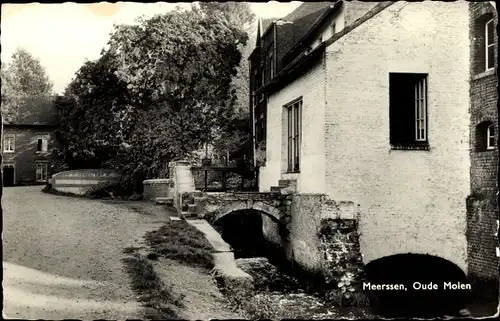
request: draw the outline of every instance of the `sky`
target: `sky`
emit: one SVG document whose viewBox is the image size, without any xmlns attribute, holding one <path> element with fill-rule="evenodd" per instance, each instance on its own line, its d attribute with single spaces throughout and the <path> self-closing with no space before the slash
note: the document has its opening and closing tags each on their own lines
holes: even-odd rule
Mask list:
<svg viewBox="0 0 500 321">
<path fill-rule="evenodd" d="M 169 3 L 161 2 L 144 4 L 130 2 L 82 4 L 68 2 L 61 4 L 2 4 L 0 44 L 1 43 L 1 58 L 3 62 L 8 62 L 16 48 L 23 47 L 40 60 L 53 84 L 55 93 L 61 93 L 74 76 L 74 74 L 86 59 L 93 60 L 98 58 L 102 49 L 107 43 L 113 24 L 131 24 L 140 16 L 150 17 L 156 14 L 169 11 L 178 6 L 190 6 L 191 3 Z M 250 6 L 256 15 L 264 18 L 284 16 L 296 8 L 302 2 L 282 2 L 272 1 L 267 3 L 251 3 Z"/>
</svg>

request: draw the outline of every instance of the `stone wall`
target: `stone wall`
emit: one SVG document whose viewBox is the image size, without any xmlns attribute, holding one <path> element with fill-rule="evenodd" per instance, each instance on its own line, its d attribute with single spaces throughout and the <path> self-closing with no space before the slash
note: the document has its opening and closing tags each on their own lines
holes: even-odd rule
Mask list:
<svg viewBox="0 0 500 321">
<path fill-rule="evenodd" d="M 359 215 L 356 208 L 352 202 L 336 202 L 321 194 L 296 194 L 292 196 L 291 213 L 291 220 L 287 227 L 288 233 L 284 232 L 282 228 L 273 221 L 263 216 L 263 235 L 273 248 L 280 248 L 282 253 L 291 262 L 297 265 L 300 270 L 305 271 L 313 275 L 322 275 L 324 281 L 332 283 L 339 282 L 341 278 L 350 277 L 356 280 L 362 261 L 357 233 L 357 220 Z"/>
<path fill-rule="evenodd" d="M 156 198 L 161 197 L 169 197 L 170 193 L 170 179 L 151 179 L 143 181 L 143 199 L 146 200 L 155 201 Z"/>
<path fill-rule="evenodd" d="M 320 242 L 320 249 L 324 257 L 322 270 L 326 282 L 330 288 L 340 290 L 344 302 L 354 301 L 354 293 L 360 294 L 363 293 L 362 282 L 364 278 L 363 263 L 362 255 L 360 251 L 359 241 L 358 224 L 357 220 L 351 219 L 322 219 L 319 232 Z"/>
<path fill-rule="evenodd" d="M 169 193 L 169 197 L 173 199 L 174 205 L 179 215 L 181 215 L 182 211 L 183 204 L 182 195 L 195 192 L 195 188 L 194 179 L 193 175 L 191 171 L 191 163 L 188 161 L 173 161 L 168 164 L 170 182 L 169 183 L 170 188 Z"/>
</svg>

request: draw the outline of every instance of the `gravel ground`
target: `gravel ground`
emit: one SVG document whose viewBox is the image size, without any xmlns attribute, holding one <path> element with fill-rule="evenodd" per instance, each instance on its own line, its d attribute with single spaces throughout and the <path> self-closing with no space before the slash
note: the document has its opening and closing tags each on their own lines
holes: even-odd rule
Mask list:
<svg viewBox="0 0 500 321">
<path fill-rule="evenodd" d="M 72 319 L 111 319 L 142 318 L 141 310 L 135 293 L 131 290 L 129 277 L 123 269 L 124 247 L 136 246 L 146 231 L 158 228 L 168 219 L 162 211 L 152 210 L 141 210 L 145 205 L 138 203 L 131 208 L 130 203 L 90 200 L 45 194 L 41 192 L 41 186 L 5 188 L 2 203 L 3 212 L 4 288 L 4 315 L 10 318 Z"/>
</svg>

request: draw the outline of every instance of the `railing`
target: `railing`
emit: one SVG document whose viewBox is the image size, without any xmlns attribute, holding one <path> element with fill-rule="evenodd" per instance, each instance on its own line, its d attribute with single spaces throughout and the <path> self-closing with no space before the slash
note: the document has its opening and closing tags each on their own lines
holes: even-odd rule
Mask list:
<svg viewBox="0 0 500 321">
<path fill-rule="evenodd" d="M 240 191 L 258 191 L 258 168 L 245 168 L 229 166 L 200 166 L 196 167 L 192 167 L 191 169 L 193 173 L 196 189 L 206 192 L 217 192 Z"/>
</svg>

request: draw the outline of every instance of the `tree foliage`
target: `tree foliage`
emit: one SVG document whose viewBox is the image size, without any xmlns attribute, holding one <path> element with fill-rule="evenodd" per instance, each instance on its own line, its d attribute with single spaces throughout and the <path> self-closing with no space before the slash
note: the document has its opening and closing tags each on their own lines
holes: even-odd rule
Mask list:
<svg viewBox="0 0 500 321">
<path fill-rule="evenodd" d="M 34 57 L 26 50 L 22 48 L 18 48 L 13 54 L 9 65 L 2 62 L 1 69 L 1 92 L 2 98 L 1 102 L 2 108 L 2 112 L 6 120 L 10 119 L 16 116 L 18 111 L 18 106 L 22 104 L 25 97 L 32 96 L 48 96 L 52 95 L 52 84 L 47 75 L 45 70 L 38 59 Z"/>
<path fill-rule="evenodd" d="M 186 11 L 177 10 L 145 20 L 140 18 L 137 24 L 115 26 L 106 49 L 98 61 L 86 62 L 81 68 L 56 104 L 64 126 L 59 133 L 65 147 L 62 155 L 73 168 L 84 167 L 108 167 L 119 168 L 124 171 L 127 184 L 133 189 L 140 188 L 143 179 L 160 175 L 167 161 L 182 158 L 200 147 L 206 140 L 220 137 L 234 118 L 235 89 L 231 85 L 242 57 L 239 49 L 248 41 L 247 33 L 221 9 L 202 6 Z"/>
</svg>

